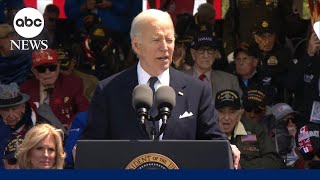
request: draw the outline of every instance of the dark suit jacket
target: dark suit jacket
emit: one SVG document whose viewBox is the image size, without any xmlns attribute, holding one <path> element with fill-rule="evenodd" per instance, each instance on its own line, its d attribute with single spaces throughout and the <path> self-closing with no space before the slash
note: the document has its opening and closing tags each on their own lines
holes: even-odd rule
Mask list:
<svg viewBox="0 0 320 180">
<path fill-rule="evenodd" d="M 132 104 L 132 90 L 138 85 L 137 66 L 131 68 L 110 77 L 98 83 L 95 93 L 92 99 L 88 114 L 88 123 L 83 138 L 88 139 L 149 139 L 141 127 Z M 217 115 L 212 102 L 212 96 L 209 87 L 202 82 L 186 75 L 170 67 L 170 86 L 176 91 L 176 105 L 173 109 L 166 129 L 163 136 L 163 139 L 191 140 L 196 139 L 226 139 L 224 134 L 220 131 L 217 119 Z M 178 118 L 186 112 L 194 114 L 186 118 Z M 178 95 L 182 93 L 184 95 Z"/>
</svg>

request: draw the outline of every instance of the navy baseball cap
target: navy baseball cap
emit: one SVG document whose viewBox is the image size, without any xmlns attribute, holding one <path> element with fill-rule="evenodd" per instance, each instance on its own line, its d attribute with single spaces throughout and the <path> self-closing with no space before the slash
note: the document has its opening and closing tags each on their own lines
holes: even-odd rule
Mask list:
<svg viewBox="0 0 320 180">
<path fill-rule="evenodd" d="M 220 91 L 216 94 L 215 103 L 215 108 L 218 109 L 225 107 L 230 107 L 236 109 L 240 109 L 241 107 L 241 103 L 240 98 L 238 92 L 234 90 L 227 89 L 225 90 Z"/>
<path fill-rule="evenodd" d="M 211 34 L 210 33 L 202 32 L 204 33 L 200 33 L 198 36 L 194 37 L 194 38 L 191 44 L 191 48 L 196 49 L 200 49 L 198 48 L 203 47 L 205 46 L 210 47 L 214 49 L 218 49 L 220 48 L 220 44 L 217 38 Z"/>
</svg>

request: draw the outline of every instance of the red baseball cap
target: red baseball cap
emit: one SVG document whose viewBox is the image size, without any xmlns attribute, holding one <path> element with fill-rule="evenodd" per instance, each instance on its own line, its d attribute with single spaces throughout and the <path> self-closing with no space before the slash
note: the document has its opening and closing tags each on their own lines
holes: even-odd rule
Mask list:
<svg viewBox="0 0 320 180">
<path fill-rule="evenodd" d="M 58 60 L 57 55 L 55 51 L 51 49 L 45 49 L 47 50 L 42 50 L 34 51 L 32 54 L 32 58 L 33 62 L 32 63 L 32 67 L 36 67 L 40 65 L 47 64 L 54 64 L 58 63 Z"/>
</svg>

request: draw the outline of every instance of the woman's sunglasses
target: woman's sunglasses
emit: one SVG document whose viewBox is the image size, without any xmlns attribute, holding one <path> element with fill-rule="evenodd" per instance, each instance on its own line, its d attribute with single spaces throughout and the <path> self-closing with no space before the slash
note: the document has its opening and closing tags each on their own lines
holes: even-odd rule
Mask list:
<svg viewBox="0 0 320 180">
<path fill-rule="evenodd" d="M 53 64 L 51 65 L 41 65 L 35 68 L 39 73 L 45 73 L 46 71 L 47 68 L 50 72 L 52 72 L 56 71 L 57 67 L 58 66 Z"/>
</svg>

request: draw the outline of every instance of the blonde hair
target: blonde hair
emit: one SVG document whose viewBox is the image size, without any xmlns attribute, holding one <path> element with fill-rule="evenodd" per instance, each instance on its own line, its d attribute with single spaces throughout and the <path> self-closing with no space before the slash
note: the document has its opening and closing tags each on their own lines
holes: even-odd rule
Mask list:
<svg viewBox="0 0 320 180">
<path fill-rule="evenodd" d="M 64 161 L 66 155 L 64 151 L 62 142 L 63 138 L 63 134 L 62 130 L 54 128 L 54 127 L 48 124 L 40 124 L 38 125 L 37 125 L 32 128 L 27 132 L 23 142 L 19 147 L 16 154 L 17 161 L 21 169 L 32 169 L 32 166 L 30 158 L 30 150 L 34 148 L 39 142 L 45 138 L 50 135 L 54 137 L 55 141 L 56 148 L 56 153 L 55 162 L 52 168 L 53 169 L 63 169 Z"/>
</svg>

